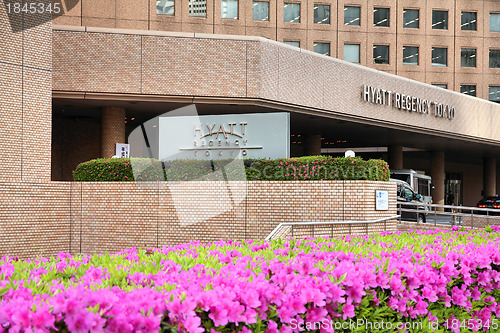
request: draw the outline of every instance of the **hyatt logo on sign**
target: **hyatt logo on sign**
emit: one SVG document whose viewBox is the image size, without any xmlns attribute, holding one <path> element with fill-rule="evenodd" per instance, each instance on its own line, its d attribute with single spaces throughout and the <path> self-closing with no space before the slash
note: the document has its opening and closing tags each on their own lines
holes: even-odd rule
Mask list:
<svg viewBox="0 0 500 333">
<path fill-rule="evenodd" d="M 365 84 L 362 88 L 362 92 L 363 100 L 370 103 L 391 106 L 400 110 L 404 110 L 417 113 L 429 115 L 431 114 L 437 117 L 452 120 L 455 116 L 455 107 L 445 104 L 439 103 L 425 99 L 388 90 L 372 87 Z"/>
<path fill-rule="evenodd" d="M 243 114 L 210 116 L 162 117 L 159 122 L 159 137 L 160 141 L 159 156 L 161 160 L 188 159 L 232 159 L 240 155 L 244 158 L 289 158 L 290 122 L 288 113 L 264 113 L 262 114 Z"/>
<path fill-rule="evenodd" d="M 232 122 L 225 125 L 221 123 L 215 131 L 217 124 L 206 124 L 206 134 L 204 134 L 203 124 L 199 129 L 196 124 L 194 127 L 194 143 L 192 148 L 180 148 L 181 151 L 193 151 L 195 156 L 193 157 L 197 157 L 198 152 L 203 151 L 206 156 L 211 156 L 212 152 L 216 152 L 220 158 L 225 150 L 229 151 L 231 158 L 238 154 L 241 149 L 242 156 L 247 156 L 248 150 L 257 149 L 263 149 L 263 146 L 248 146 L 248 141 L 245 137 L 246 122 L 236 123 Z M 239 133 L 235 132 L 235 128 L 241 128 Z"/>
</svg>

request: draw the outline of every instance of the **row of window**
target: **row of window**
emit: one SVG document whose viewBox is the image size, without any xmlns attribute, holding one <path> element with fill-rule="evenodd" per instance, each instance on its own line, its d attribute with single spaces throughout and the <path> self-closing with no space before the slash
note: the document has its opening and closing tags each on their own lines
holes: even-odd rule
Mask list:
<svg viewBox="0 0 500 333">
<path fill-rule="evenodd" d="M 389 46 L 385 45 L 373 45 L 373 62 L 380 64 L 389 64 Z M 344 60 L 356 63 L 360 63 L 360 50 L 358 44 L 344 44 Z M 410 49 L 407 54 L 403 62 L 406 64 L 418 64 L 418 47 L 405 47 Z M 495 68 L 500 68 L 500 49 L 498 50 L 490 50 L 490 67 Z M 489 100 L 495 102 L 500 103 L 500 86 L 489 86 Z M 314 43 L 314 51 L 325 55 L 329 55 L 330 49 L 330 43 Z M 460 92 L 472 96 L 476 96 L 476 85 L 460 85 Z M 433 48 L 432 59 L 433 57 L 433 65 L 442 65 L 443 61 L 443 55 L 434 50 L 439 48 Z M 469 67 L 471 66 L 463 66 L 469 64 L 473 61 L 475 67 L 475 60 L 468 60 L 472 57 L 470 56 L 464 61 L 464 57 L 462 54 L 462 66 Z M 298 47 L 300 46 L 300 42 L 286 42 L 284 43 Z M 434 86 L 447 89 L 447 84 L 433 84 Z M 495 60 L 492 63 L 492 52 L 493 51 Z"/>
<path fill-rule="evenodd" d="M 285 2 L 283 18 L 284 22 L 296 23 L 300 23 L 301 17 L 301 3 Z M 221 18 L 228 19 L 238 19 L 239 15 L 239 0 L 221 0 Z M 269 21 L 269 1 L 253 1 L 252 8 L 252 19 L 256 21 Z M 361 7 L 357 6 L 344 6 L 344 25 L 359 26 L 361 21 Z M 383 27 L 390 27 L 390 8 L 379 7 L 375 7 L 373 12 L 374 18 L 374 26 Z M 420 9 L 403 9 L 403 27 L 408 28 L 419 28 Z M 330 5 L 314 4 L 314 23 L 319 24 L 330 24 Z M 432 29 L 448 29 L 448 11 L 442 10 L 433 10 L 432 15 Z M 207 0 L 189 0 L 189 16 L 200 17 L 206 17 Z M 461 30 L 477 30 L 477 12 L 462 12 L 461 17 Z M 174 0 L 157 0 L 157 14 L 166 15 L 174 15 Z M 500 31 L 500 13 L 490 13 L 490 31 Z"/>
<path fill-rule="evenodd" d="M 373 64 L 389 64 L 389 45 L 373 45 Z M 413 46 L 403 46 L 403 65 L 419 65 L 419 47 Z M 433 66 L 448 66 L 448 48 L 432 47 L 432 58 L 431 62 Z M 476 67 L 477 63 L 477 50 L 470 48 L 461 48 L 461 67 Z M 344 60 L 355 63 L 360 63 L 360 44 L 344 44 Z M 500 49 L 489 49 L 489 68 L 500 68 Z M 313 51 L 325 55 L 330 55 L 330 43 L 316 42 L 313 45 Z M 285 44 L 291 45 L 296 47 L 300 47 L 300 42 L 296 41 L 284 41 Z"/>
<path fill-rule="evenodd" d="M 489 86 L 488 96 L 488 100 L 493 102 L 500 103 L 500 86 Z M 467 95 L 472 96 L 476 96 L 476 85 L 468 84 L 464 85 L 460 85 L 460 92 Z M 447 84 L 432 84 L 432 85 L 440 88 L 447 89 Z"/>
</svg>

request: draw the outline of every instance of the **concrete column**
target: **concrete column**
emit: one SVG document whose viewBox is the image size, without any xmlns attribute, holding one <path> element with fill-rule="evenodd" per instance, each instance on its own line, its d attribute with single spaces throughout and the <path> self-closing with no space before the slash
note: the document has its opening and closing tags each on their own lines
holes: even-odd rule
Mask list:
<svg viewBox="0 0 500 333">
<path fill-rule="evenodd" d="M 101 156 L 104 158 L 109 158 L 115 155 L 116 151 L 116 143 L 125 143 L 125 109 L 118 107 L 106 107 L 102 109 L 101 128 Z"/>
<path fill-rule="evenodd" d="M 313 134 L 315 135 L 305 135 L 304 138 L 304 156 L 314 156 L 321 155 L 321 135 L 317 134 Z"/>
<path fill-rule="evenodd" d="M 388 157 L 389 161 L 388 161 L 390 169 L 393 169 L 397 170 L 399 169 L 403 169 L 403 147 L 401 146 L 389 146 L 388 149 Z"/>
<path fill-rule="evenodd" d="M 483 196 L 494 196 L 497 194 L 496 189 L 496 158 L 483 158 Z"/>
<path fill-rule="evenodd" d="M 432 151 L 431 169 L 431 173 L 432 181 L 435 187 L 432 191 L 433 204 L 445 205 L 445 157 L 444 152 L 438 151 Z M 441 208 L 437 210 L 442 210 Z"/>
</svg>

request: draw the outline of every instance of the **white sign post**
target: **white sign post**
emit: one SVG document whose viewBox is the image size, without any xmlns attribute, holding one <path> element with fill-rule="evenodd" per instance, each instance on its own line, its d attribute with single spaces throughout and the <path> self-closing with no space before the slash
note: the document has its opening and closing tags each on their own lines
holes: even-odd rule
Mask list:
<svg viewBox="0 0 500 333">
<path fill-rule="evenodd" d="M 116 143 L 116 155 L 114 155 L 118 158 L 129 158 L 130 156 L 130 144 Z"/>
<path fill-rule="evenodd" d="M 380 190 L 376 190 L 376 210 L 379 211 L 387 211 L 389 207 L 388 206 L 389 200 L 388 191 Z"/>
</svg>

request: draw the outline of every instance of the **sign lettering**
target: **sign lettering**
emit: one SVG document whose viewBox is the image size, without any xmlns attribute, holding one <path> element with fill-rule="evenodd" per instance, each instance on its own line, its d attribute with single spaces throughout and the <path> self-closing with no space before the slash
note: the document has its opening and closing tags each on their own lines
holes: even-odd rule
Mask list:
<svg viewBox="0 0 500 333">
<path fill-rule="evenodd" d="M 375 104 L 390 106 L 397 109 L 427 115 L 433 115 L 434 117 L 447 119 L 451 120 L 455 118 L 455 107 L 447 104 L 444 104 L 429 100 L 413 96 L 365 85 L 362 86 L 362 96 L 364 101 Z"/>
</svg>

